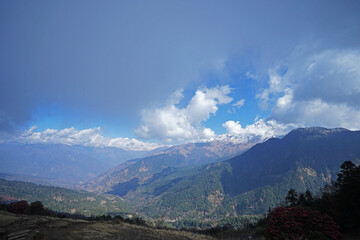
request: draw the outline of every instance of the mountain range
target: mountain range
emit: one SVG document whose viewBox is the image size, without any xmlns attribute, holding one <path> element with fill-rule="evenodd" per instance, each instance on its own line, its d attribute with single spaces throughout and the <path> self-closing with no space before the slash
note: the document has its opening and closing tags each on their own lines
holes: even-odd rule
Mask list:
<svg viewBox="0 0 360 240">
<path fill-rule="evenodd" d="M 264 213 L 282 202 L 288 191 L 292 188 L 299 192 L 309 191 L 315 195 L 335 178 L 341 164 L 348 160 L 360 164 L 360 131 L 352 131 L 341 128 L 330 129 L 314 127 L 295 129 L 282 138 L 272 138 L 262 143 L 253 142 L 238 144 L 230 142 L 190 143 L 159 150 L 154 152 L 138 153 L 124 152 L 120 149 L 106 148 L 89 148 L 77 146 L 55 145 L 0 144 L 1 177 L 14 180 L 19 180 L 20 173 L 23 178 L 35 178 L 47 182 L 49 178 L 56 182 L 62 181 L 82 189 L 99 194 L 110 194 L 119 196 L 130 204 L 134 213 L 148 218 L 165 220 L 177 227 L 189 227 L 195 221 L 207 222 L 211 227 L 222 221 L 228 222 L 235 221 L 242 216 L 251 216 Z"/>
<path fill-rule="evenodd" d="M 199 220 L 206 221 L 219 221 L 225 217 L 234 218 L 241 215 L 260 214 L 277 205 L 283 200 L 289 189 L 293 188 L 299 192 L 310 190 L 314 195 L 335 177 L 342 162 L 349 160 L 360 164 L 360 132 L 347 130 L 342 128 L 330 129 L 315 127 L 313 128 L 301 128 L 292 131 L 281 139 L 273 138 L 263 143 L 257 144 L 245 152 L 227 160 L 207 163 L 215 160 L 196 158 L 186 168 L 182 167 L 186 161 L 177 154 L 173 155 L 172 161 L 165 159 L 163 153 L 140 160 L 136 160 L 128 166 L 122 164 L 99 177 L 91 180 L 85 185 L 93 191 L 106 192 L 121 196 L 132 204 L 136 212 L 152 218 L 162 218 L 171 221 Z M 152 169 L 157 169 L 157 173 Z"/>
<path fill-rule="evenodd" d="M 113 147 L 96 147 L 74 146 L 59 144 L 26 144 L 15 142 L 5 143 L 0 144 L 0 176 L 9 180 L 20 180 L 44 184 L 71 187 L 73 187 L 80 183 L 88 180 L 127 160 L 138 157 L 143 157 L 156 152 L 140 151 L 126 151 L 122 149 Z"/>
</svg>

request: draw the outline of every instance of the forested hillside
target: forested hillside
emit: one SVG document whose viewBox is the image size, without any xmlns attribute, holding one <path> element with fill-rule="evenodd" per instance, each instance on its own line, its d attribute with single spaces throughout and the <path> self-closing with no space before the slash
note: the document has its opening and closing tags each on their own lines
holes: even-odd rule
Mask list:
<svg viewBox="0 0 360 240">
<path fill-rule="evenodd" d="M 40 201 L 44 204 L 45 207 L 55 211 L 75 214 L 79 214 L 87 216 L 94 215 L 101 215 L 110 213 L 123 215 L 131 213 L 131 208 L 120 198 L 116 196 L 104 195 L 99 195 L 82 191 L 78 191 L 57 187 L 46 186 L 29 183 L 14 181 L 7 181 L 3 179 L 0 179 L 0 200 L 4 201 L 11 200 L 25 200 L 29 202 Z"/>
</svg>

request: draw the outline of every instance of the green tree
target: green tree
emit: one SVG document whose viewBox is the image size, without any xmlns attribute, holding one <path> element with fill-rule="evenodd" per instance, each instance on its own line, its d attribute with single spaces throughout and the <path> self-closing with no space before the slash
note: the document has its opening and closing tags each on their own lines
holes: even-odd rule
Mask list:
<svg viewBox="0 0 360 240">
<path fill-rule="evenodd" d="M 288 193 L 285 199 L 286 203 L 291 206 L 295 206 L 297 204 L 298 200 L 298 195 L 295 189 L 290 189 L 288 192 Z"/>
<path fill-rule="evenodd" d="M 310 191 L 308 189 L 305 193 L 306 202 L 311 203 L 313 201 L 313 197 Z"/>
<path fill-rule="evenodd" d="M 307 204 L 306 198 L 304 193 L 300 193 L 297 203 L 297 205 L 306 206 Z"/>
<path fill-rule="evenodd" d="M 360 229 L 360 218 L 359 220 L 360 212 L 360 208 L 359 204 L 360 200 L 360 166 L 356 166 L 355 164 L 350 161 L 345 161 L 341 166 L 341 170 L 336 181 L 335 185 L 337 189 L 335 194 L 334 201 L 337 205 L 337 214 L 336 218 L 344 230 L 345 229 Z"/>
<path fill-rule="evenodd" d="M 45 209 L 43 205 L 40 201 L 36 201 L 31 203 L 27 210 L 27 213 L 31 215 L 44 215 L 45 213 Z"/>
<path fill-rule="evenodd" d="M 338 175 L 337 182 L 336 180 L 335 186 L 341 191 L 342 188 L 346 187 L 351 184 L 355 180 L 354 177 L 356 177 L 356 171 L 358 167 L 353 163 L 350 161 L 345 161 L 341 166 L 341 170 L 339 174 Z"/>
</svg>

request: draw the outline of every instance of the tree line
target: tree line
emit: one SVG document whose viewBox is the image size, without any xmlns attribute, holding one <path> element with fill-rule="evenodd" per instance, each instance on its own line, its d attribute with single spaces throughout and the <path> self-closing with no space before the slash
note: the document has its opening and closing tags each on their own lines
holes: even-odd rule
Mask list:
<svg viewBox="0 0 360 240">
<path fill-rule="evenodd" d="M 270 211 L 269 216 L 264 220 L 270 238 L 287 239 L 293 239 L 301 237 L 303 239 L 333 239 L 335 240 L 343 238 L 342 234 L 360 236 L 360 167 L 350 161 L 346 161 L 340 166 L 341 170 L 337 176 L 336 181 L 322 189 L 322 193 L 320 197 L 314 199 L 309 191 L 298 194 L 294 189 L 290 189 L 286 197 L 284 206 L 278 207 Z"/>
</svg>

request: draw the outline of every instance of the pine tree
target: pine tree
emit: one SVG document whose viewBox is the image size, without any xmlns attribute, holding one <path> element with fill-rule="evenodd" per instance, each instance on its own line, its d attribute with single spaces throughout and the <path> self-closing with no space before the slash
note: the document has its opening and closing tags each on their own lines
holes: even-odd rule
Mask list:
<svg viewBox="0 0 360 240">
<path fill-rule="evenodd" d="M 290 189 L 288 192 L 288 193 L 285 199 L 286 203 L 291 206 L 295 206 L 297 204 L 298 200 L 298 195 L 295 189 Z"/>
</svg>

